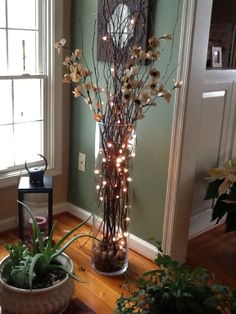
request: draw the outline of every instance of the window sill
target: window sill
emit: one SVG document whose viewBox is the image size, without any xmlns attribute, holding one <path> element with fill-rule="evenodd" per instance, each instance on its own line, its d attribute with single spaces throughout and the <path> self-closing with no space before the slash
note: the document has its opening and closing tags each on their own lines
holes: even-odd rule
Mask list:
<svg viewBox="0 0 236 314">
<path fill-rule="evenodd" d="M 6 188 L 12 186 L 18 186 L 20 177 L 23 176 L 27 175 L 27 171 L 25 170 L 20 170 L 18 171 L 13 171 L 0 177 L 0 189 L 2 188 Z M 61 167 L 57 167 L 59 168 L 52 168 L 47 170 L 45 175 L 56 176 L 60 175 L 62 174 Z"/>
</svg>

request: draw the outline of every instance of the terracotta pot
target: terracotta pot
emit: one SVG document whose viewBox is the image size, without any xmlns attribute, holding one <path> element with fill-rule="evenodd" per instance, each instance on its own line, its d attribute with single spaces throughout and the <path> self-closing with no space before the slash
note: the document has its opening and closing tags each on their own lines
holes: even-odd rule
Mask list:
<svg viewBox="0 0 236 314">
<path fill-rule="evenodd" d="M 41 289 L 34 289 L 30 291 L 26 289 L 22 289 L 11 286 L 5 283 L 0 276 L 0 304 L 2 308 L 2 313 L 5 314 L 57 314 L 61 313 L 65 310 L 68 305 L 73 294 L 74 288 L 74 281 L 67 275 L 65 279 L 53 286 L 47 288 Z M 63 253 L 56 260 L 63 265 L 72 272 L 73 270 L 73 262 L 67 255 Z M 0 270 L 5 262 L 7 261 L 8 257 L 7 257 L 1 261 L 0 266 Z"/>
</svg>

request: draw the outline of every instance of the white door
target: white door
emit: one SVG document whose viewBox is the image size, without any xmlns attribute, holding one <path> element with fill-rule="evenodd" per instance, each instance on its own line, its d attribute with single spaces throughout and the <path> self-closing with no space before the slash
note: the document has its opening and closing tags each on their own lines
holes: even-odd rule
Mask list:
<svg viewBox="0 0 236 314">
<path fill-rule="evenodd" d="M 205 179 L 208 169 L 222 165 L 234 155 L 236 150 L 235 143 L 235 127 L 236 87 L 236 75 L 234 70 L 206 70 L 203 89 L 201 95 L 198 106 L 200 111 L 198 137 L 197 139 L 196 152 L 195 179 L 194 184 L 192 205 L 191 210 L 189 236 L 191 237 L 207 229 L 216 223 L 210 223 L 212 210 L 210 201 L 204 201 L 204 197 L 207 189 L 207 180 Z"/>
<path fill-rule="evenodd" d="M 186 92 L 178 103 L 184 114 L 174 117 L 172 148 L 170 159 L 169 179 L 167 193 L 167 199 L 163 235 L 164 251 L 180 261 L 185 261 L 186 256 L 189 233 L 193 234 L 208 226 L 209 220 L 209 203 L 203 201 L 206 189 L 206 182 L 204 178 L 208 169 L 230 158 L 232 154 L 236 154 L 235 135 L 236 128 L 235 121 L 236 93 L 236 70 L 206 70 L 208 43 L 212 6 L 212 0 L 184 1 L 186 5 L 191 3 L 196 5 L 191 7 L 193 14 L 186 14 L 185 26 L 192 23 L 192 28 L 188 32 L 187 36 L 191 46 L 184 57 L 190 62 L 184 66 L 189 68 L 183 75 Z M 174 196 L 169 197 L 168 192 L 174 191 Z"/>
</svg>

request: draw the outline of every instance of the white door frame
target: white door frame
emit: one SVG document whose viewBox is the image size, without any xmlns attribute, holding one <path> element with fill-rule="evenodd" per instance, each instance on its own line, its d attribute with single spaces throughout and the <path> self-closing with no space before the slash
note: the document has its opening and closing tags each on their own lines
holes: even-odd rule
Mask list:
<svg viewBox="0 0 236 314">
<path fill-rule="evenodd" d="M 213 0 L 183 0 L 183 6 L 179 58 L 179 69 L 178 78 L 184 81 L 184 86 L 177 92 L 176 97 L 172 130 L 172 134 L 167 187 L 162 246 L 165 254 L 168 254 L 179 261 L 184 262 L 186 257 L 191 207 L 195 175 L 197 138 L 198 138 L 199 116 L 199 109 L 198 102 L 201 96 L 206 65 L 206 60 L 212 5 Z"/>
</svg>

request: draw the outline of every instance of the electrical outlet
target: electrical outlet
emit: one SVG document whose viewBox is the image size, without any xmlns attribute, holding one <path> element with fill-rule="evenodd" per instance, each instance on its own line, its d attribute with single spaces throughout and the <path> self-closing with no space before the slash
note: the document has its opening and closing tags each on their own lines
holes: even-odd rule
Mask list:
<svg viewBox="0 0 236 314">
<path fill-rule="evenodd" d="M 82 153 L 79 153 L 78 162 L 78 168 L 79 170 L 84 172 L 85 171 L 85 167 L 86 155 Z"/>
</svg>

